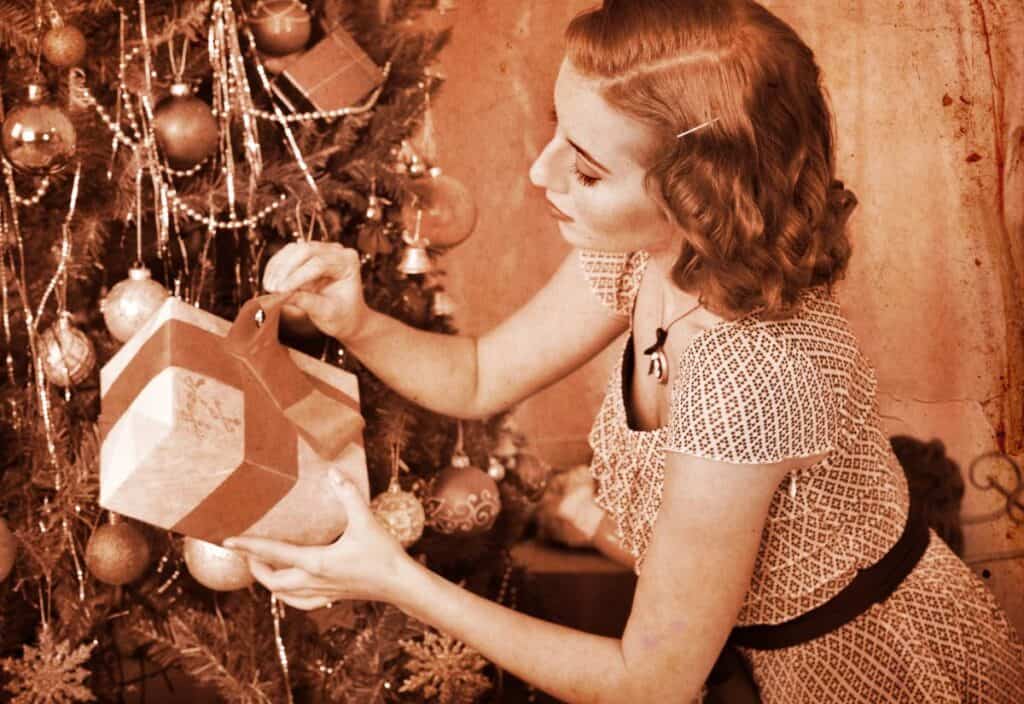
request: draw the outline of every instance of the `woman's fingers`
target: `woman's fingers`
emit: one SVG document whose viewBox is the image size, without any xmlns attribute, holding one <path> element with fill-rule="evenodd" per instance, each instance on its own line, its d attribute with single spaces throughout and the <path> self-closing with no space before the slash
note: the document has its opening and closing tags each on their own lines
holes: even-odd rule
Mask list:
<svg viewBox="0 0 1024 704">
<path fill-rule="evenodd" d="M 283 248 L 269 261 L 264 274 L 264 288 L 268 291 L 274 292 L 300 288 L 321 277 L 337 280 L 342 280 L 358 272 L 359 263 L 358 252 L 335 243 L 307 242 L 302 243 L 291 243 Z"/>
<path fill-rule="evenodd" d="M 310 573 L 317 573 L 320 562 L 318 547 L 299 546 L 284 542 L 262 538 L 250 537 L 233 537 L 224 541 L 223 546 L 230 549 L 241 551 L 266 563 L 285 566 L 298 567 Z"/>
<path fill-rule="evenodd" d="M 336 468 L 332 468 L 328 475 L 333 490 L 345 509 L 349 524 L 363 522 L 372 515 L 368 504 L 354 483 L 349 480 Z"/>
<path fill-rule="evenodd" d="M 281 290 L 279 284 L 285 275 L 312 255 L 312 250 L 301 243 L 293 242 L 286 245 L 280 250 L 268 261 L 264 272 L 263 281 L 264 289 L 271 293 Z"/>
<path fill-rule="evenodd" d="M 333 602 L 327 597 L 319 596 L 307 597 L 303 597 L 287 594 L 275 594 L 275 597 L 280 601 L 294 608 L 308 611 L 327 607 Z"/>
<path fill-rule="evenodd" d="M 283 275 L 277 283 L 277 291 L 288 291 L 302 288 L 319 279 L 324 278 L 330 279 L 341 278 L 335 270 L 337 264 L 330 255 L 323 255 L 309 257 Z"/>
<path fill-rule="evenodd" d="M 253 576 L 270 591 L 277 592 L 297 592 L 320 589 L 326 586 L 318 578 L 304 570 L 296 568 L 274 569 L 269 565 L 258 559 L 250 557 L 248 561 L 250 570 Z"/>
<path fill-rule="evenodd" d="M 328 320 L 335 311 L 335 305 L 331 300 L 324 295 L 307 291 L 293 291 L 288 296 L 286 302 L 295 306 L 307 315 L 315 322 L 318 320 Z"/>
</svg>

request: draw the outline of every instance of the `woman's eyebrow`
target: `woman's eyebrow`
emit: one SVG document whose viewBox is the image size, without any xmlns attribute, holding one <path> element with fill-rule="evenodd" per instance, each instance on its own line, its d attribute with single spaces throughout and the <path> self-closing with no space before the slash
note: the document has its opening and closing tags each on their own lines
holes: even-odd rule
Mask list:
<svg viewBox="0 0 1024 704">
<path fill-rule="evenodd" d="M 588 152 L 571 139 L 567 137 L 566 140 L 575 150 L 589 162 L 600 170 L 609 175 L 611 175 L 611 171 Z M 553 107 L 551 111 L 551 117 L 556 123 L 559 122 L 558 116 L 556 108 Z"/>
<path fill-rule="evenodd" d="M 601 170 L 610 175 L 611 173 L 609 169 L 602 164 L 580 146 L 570 139 L 566 138 L 566 141 L 588 161 Z"/>
</svg>

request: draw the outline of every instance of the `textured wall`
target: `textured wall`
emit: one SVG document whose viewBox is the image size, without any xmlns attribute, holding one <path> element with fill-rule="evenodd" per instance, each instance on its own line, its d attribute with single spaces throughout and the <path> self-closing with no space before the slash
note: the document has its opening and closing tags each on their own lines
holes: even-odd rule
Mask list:
<svg viewBox="0 0 1024 704">
<path fill-rule="evenodd" d="M 838 136 L 839 174 L 862 202 L 851 221 L 856 247 L 850 273 L 840 289 L 840 299 L 878 373 L 881 408 L 888 432 L 942 438 L 965 472 L 984 453 L 1001 450 L 1022 458 L 1024 390 L 1024 89 L 1024 6 L 1017 0 L 842 1 L 826 5 L 794 1 L 765 3 L 795 26 L 817 53 L 834 106 Z M 542 194 L 530 185 L 526 171 L 550 134 L 551 91 L 561 52 L 561 32 L 568 20 L 590 1 L 476 0 L 461 2 L 454 39 L 441 62 L 450 79 L 436 105 L 442 163 L 450 173 L 471 183 L 483 216 L 476 235 L 446 258 L 450 289 L 459 304 L 458 325 L 469 333 L 485 331 L 528 299 L 568 251 L 543 206 Z M 586 433 L 604 389 L 611 356 L 606 355 L 522 405 L 516 416 L 542 454 L 560 464 L 586 458 Z M 1024 528 L 1005 516 L 1006 499 L 996 490 L 982 491 L 969 484 L 964 515 L 980 519 L 966 528 L 968 559 L 990 582 L 1024 631 L 1024 559 L 1003 559 L 1024 547 Z M 1008 462 L 979 465 L 980 480 L 991 470 L 1007 491 L 1021 484 Z"/>
</svg>

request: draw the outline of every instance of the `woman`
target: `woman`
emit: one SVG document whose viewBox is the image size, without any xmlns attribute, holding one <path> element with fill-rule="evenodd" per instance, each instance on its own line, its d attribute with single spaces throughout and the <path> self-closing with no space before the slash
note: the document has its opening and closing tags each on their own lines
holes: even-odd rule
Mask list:
<svg viewBox="0 0 1024 704">
<path fill-rule="evenodd" d="M 531 181 L 544 191 L 562 236 L 576 248 L 545 287 L 519 311 L 482 338 L 450 337 L 411 329 L 363 304 L 356 252 L 326 243 L 290 244 L 269 262 L 263 283 L 269 291 L 292 291 L 290 300 L 395 390 L 435 411 L 457 417 L 483 417 L 497 412 L 567 375 L 628 330 L 630 335 L 591 434 L 599 503 L 640 573 L 632 610 L 621 639 L 599 637 L 543 622 L 482 599 L 440 578 L 404 554 L 347 484 L 337 489 L 352 522 L 334 545 L 304 548 L 243 537 L 224 543 L 249 553 L 255 576 L 288 604 L 309 610 L 343 598 L 386 600 L 474 647 L 496 664 L 564 701 L 689 701 L 697 695 L 728 639 L 739 648 L 766 702 L 1024 702 L 1024 649 L 982 583 L 941 543 L 911 519 L 905 479 L 879 427 L 873 373 L 832 296 L 831 285 L 843 275 L 851 249 L 843 228 L 851 196 L 835 181 L 830 119 L 812 53 L 787 25 L 750 0 L 611 0 L 572 21 L 554 93 L 556 133 L 531 168 Z"/>
</svg>

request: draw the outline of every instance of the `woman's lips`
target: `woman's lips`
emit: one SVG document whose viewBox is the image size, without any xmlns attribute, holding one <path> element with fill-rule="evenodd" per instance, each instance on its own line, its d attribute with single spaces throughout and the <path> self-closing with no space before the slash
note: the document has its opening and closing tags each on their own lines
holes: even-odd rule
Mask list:
<svg viewBox="0 0 1024 704">
<path fill-rule="evenodd" d="M 566 222 L 573 222 L 573 219 L 558 208 L 549 200 L 547 200 L 549 207 L 552 216 L 559 220 Z"/>
</svg>

